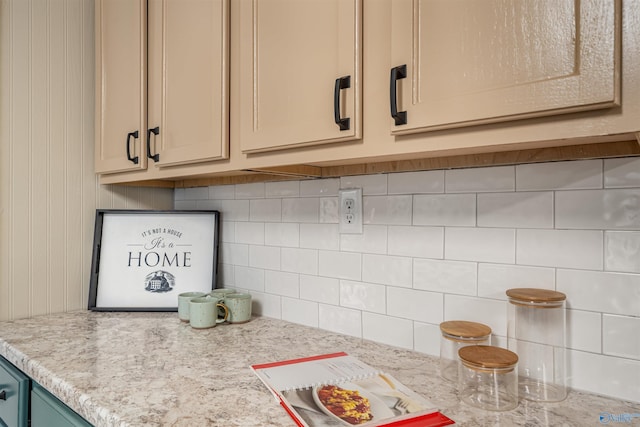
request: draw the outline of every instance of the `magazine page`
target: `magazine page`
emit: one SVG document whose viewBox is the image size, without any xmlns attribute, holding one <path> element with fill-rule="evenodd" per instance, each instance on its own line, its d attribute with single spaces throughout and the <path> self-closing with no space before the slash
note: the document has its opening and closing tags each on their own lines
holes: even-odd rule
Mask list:
<svg viewBox="0 0 640 427">
<path fill-rule="evenodd" d="M 343 381 L 352 380 L 374 376 L 379 372 L 358 359 L 343 352 L 316 356 L 251 366 L 255 373 L 271 388 L 279 392 L 287 390 L 312 387 L 319 384 L 335 383 Z"/>
<path fill-rule="evenodd" d="M 418 415 L 429 414 L 438 411 L 434 405 L 422 397 L 407 388 L 390 375 L 386 374 L 378 374 L 373 377 L 334 384 L 320 385 L 298 390 L 290 390 L 282 392 L 283 399 L 299 416 L 309 427 L 338 426 L 372 426 L 383 425 L 393 421 L 413 418 Z"/>
<path fill-rule="evenodd" d="M 253 365 L 251 369 L 260 378 L 298 425 L 305 427 L 391 426 L 396 427 L 433 427 L 454 424 L 452 420 L 440 413 L 433 404 L 404 385 L 387 373 L 381 372 L 356 358 L 342 352 Z"/>
</svg>

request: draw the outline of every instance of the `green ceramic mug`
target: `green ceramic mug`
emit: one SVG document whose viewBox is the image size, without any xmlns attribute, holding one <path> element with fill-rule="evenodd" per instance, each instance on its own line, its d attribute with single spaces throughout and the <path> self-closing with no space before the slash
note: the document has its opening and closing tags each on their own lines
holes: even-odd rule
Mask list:
<svg viewBox="0 0 640 427">
<path fill-rule="evenodd" d="M 242 323 L 247 322 L 251 319 L 252 309 L 252 300 L 251 295 L 247 293 L 238 292 L 236 293 L 230 293 L 225 295 L 224 300 L 225 305 L 228 307 L 229 315 L 228 319 L 229 323 Z"/>
<path fill-rule="evenodd" d="M 229 311 L 221 298 L 209 296 L 208 296 L 191 299 L 189 304 L 190 316 L 189 322 L 193 328 L 202 329 L 214 327 L 218 324 L 226 321 L 229 315 Z M 218 309 L 222 309 L 223 312 L 222 316 Z"/>
<path fill-rule="evenodd" d="M 206 296 L 207 294 L 203 292 L 186 292 L 178 294 L 178 316 L 180 320 L 185 322 L 189 322 L 190 318 L 190 306 L 189 304 L 191 299 L 202 297 Z"/>
</svg>

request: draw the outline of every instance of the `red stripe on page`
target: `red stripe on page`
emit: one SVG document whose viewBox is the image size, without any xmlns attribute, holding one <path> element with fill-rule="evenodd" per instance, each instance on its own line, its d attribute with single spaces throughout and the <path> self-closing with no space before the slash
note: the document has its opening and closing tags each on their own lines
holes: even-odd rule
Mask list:
<svg viewBox="0 0 640 427">
<path fill-rule="evenodd" d="M 280 401 L 281 406 L 282 406 L 294 421 L 299 427 L 306 427 L 306 425 L 301 422 L 293 411 L 289 409 L 289 408 L 284 402 Z"/>
<path fill-rule="evenodd" d="M 263 364 L 252 365 L 252 369 L 262 369 L 280 366 L 299 363 L 304 362 L 331 358 L 338 357 L 347 356 L 347 353 L 343 352 L 334 353 L 314 356 L 304 358 L 294 359 L 282 361 Z"/>
<path fill-rule="evenodd" d="M 438 411 L 433 413 L 424 415 L 411 418 L 388 423 L 389 424 L 383 424 L 383 426 L 404 427 L 437 427 L 455 424 L 455 422 Z"/>
</svg>

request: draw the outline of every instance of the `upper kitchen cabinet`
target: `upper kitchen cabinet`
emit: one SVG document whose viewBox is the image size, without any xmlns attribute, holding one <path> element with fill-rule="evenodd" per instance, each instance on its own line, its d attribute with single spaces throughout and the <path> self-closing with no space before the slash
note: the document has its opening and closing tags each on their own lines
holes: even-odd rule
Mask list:
<svg viewBox="0 0 640 427">
<path fill-rule="evenodd" d="M 97 74 L 96 171 L 100 173 L 121 172 L 145 168 L 149 165 L 160 167 L 195 163 L 228 158 L 228 101 L 229 13 L 227 0 L 96 0 L 96 42 Z"/>
<path fill-rule="evenodd" d="M 95 5 L 96 45 L 96 137 L 95 166 L 98 173 L 127 171 L 145 169 L 147 165 L 147 159 L 142 142 L 146 131 L 147 107 L 147 87 L 146 83 L 147 65 L 147 2 L 143 0 L 97 0 Z"/>
<path fill-rule="evenodd" d="M 621 6 L 618 0 L 394 0 L 392 6 L 392 23 L 390 95 L 393 134 L 413 133 L 612 107 L 620 104 L 620 37 Z"/>
<path fill-rule="evenodd" d="M 361 135 L 361 41 L 362 7 L 361 0 L 314 0 L 310 1 L 288 0 L 240 0 L 237 32 L 239 37 L 232 41 L 234 54 L 239 53 L 239 82 L 238 106 L 239 116 L 238 136 L 242 153 L 251 153 L 358 139 Z"/>
</svg>

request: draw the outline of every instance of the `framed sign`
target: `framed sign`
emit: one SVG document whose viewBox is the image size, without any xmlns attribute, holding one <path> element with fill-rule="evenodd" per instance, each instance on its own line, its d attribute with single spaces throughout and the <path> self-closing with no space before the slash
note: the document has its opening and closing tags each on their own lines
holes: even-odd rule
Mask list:
<svg viewBox="0 0 640 427">
<path fill-rule="evenodd" d="M 219 212 L 210 210 L 172 211 L 137 210 L 97 210 L 96 214 L 88 309 L 95 311 L 177 311 L 179 293 L 191 291 L 210 292 L 216 285 L 219 232 Z"/>
</svg>

